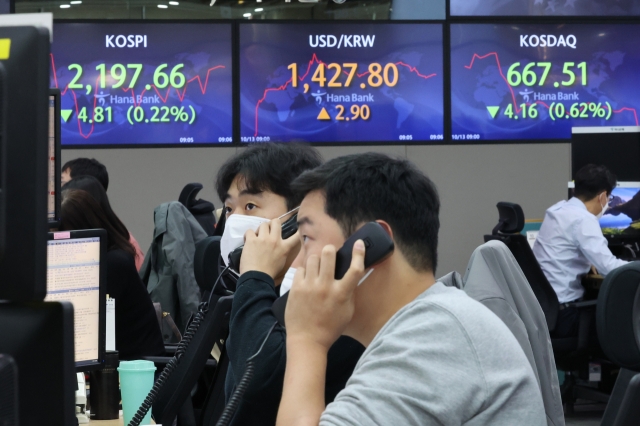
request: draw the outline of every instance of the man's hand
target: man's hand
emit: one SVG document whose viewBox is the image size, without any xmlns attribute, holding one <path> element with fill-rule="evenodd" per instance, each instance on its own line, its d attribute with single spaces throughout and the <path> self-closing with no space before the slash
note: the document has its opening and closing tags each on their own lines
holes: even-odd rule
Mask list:
<svg viewBox="0 0 640 426">
<path fill-rule="evenodd" d="M 355 307 L 354 293 L 358 283 L 364 275 L 364 259 L 365 249 L 363 241 L 359 240 L 354 245 L 350 267 L 342 280 L 335 280 L 336 248 L 331 245 L 324 247 L 320 258 L 314 255 L 308 258 L 306 267 L 298 268 L 294 280 L 285 312 L 285 320 L 287 331 L 287 340 L 293 342 L 302 339 L 306 342 L 319 345 L 327 351 L 342 333 L 352 318 Z"/>
<path fill-rule="evenodd" d="M 240 274 L 250 271 L 257 271 L 265 273 L 273 278 L 280 274 L 285 265 L 288 255 L 299 243 L 298 233 L 285 240 L 282 239 L 281 232 L 281 223 L 279 219 L 274 219 L 269 222 L 261 224 L 257 232 L 250 230 L 245 234 L 245 243 L 242 254 L 240 265 Z"/>
</svg>

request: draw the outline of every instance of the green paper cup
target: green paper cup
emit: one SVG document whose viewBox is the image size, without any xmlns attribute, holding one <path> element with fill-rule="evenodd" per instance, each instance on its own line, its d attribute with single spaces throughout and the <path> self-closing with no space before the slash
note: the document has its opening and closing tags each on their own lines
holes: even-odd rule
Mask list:
<svg viewBox="0 0 640 426">
<path fill-rule="evenodd" d="M 121 361 L 118 368 L 120 379 L 124 425 L 128 425 L 138 410 L 152 388 L 154 383 L 154 373 L 156 369 L 152 361 L 138 360 L 136 361 Z M 149 425 L 151 417 L 151 410 L 149 410 L 140 425 Z"/>
</svg>

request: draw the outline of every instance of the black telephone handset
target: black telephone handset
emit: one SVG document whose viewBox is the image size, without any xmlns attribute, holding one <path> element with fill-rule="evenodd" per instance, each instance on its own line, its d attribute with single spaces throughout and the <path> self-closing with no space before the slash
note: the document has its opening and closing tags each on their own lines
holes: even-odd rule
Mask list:
<svg viewBox="0 0 640 426">
<path fill-rule="evenodd" d="M 348 238 L 336 254 L 336 260 L 335 279 L 342 279 L 348 270 L 350 266 L 352 258 L 353 246 L 357 240 L 362 239 L 365 245 L 365 257 L 364 262 L 365 270 L 383 261 L 393 253 L 394 247 L 394 243 L 388 234 L 381 225 L 375 222 L 369 222 L 363 226 Z M 279 323 L 283 326 L 285 325 L 284 316 L 289 293 L 277 299 L 272 306 L 272 311 Z"/>
<path fill-rule="evenodd" d="M 281 225 L 282 229 L 282 239 L 288 239 L 296 233 L 298 229 L 297 217 L 298 217 L 297 213 L 290 218 Z M 238 274 L 240 270 L 240 262 L 244 244 L 232 251 L 229 255 L 229 267 Z"/>
</svg>

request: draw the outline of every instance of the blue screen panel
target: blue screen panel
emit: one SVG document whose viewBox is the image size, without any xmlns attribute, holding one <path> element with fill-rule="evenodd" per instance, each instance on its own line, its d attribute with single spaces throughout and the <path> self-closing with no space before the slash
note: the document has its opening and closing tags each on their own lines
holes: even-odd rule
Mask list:
<svg viewBox="0 0 640 426">
<path fill-rule="evenodd" d="M 443 93 L 442 28 L 441 24 L 333 24 L 269 24 L 242 24 L 240 29 L 241 142 L 276 141 L 303 141 L 320 143 L 363 142 L 363 143 L 443 140 Z"/>
<path fill-rule="evenodd" d="M 600 220 L 600 225 L 603 229 L 610 230 L 606 233 L 615 233 L 611 230 L 616 229 L 620 230 L 628 228 L 632 223 L 640 218 L 640 188 L 626 187 L 617 187 L 613 189 L 609 202 L 609 208 Z"/>
<path fill-rule="evenodd" d="M 451 27 L 451 58 L 452 140 L 556 140 L 571 139 L 571 127 L 600 126 L 638 126 L 638 112 L 640 108 L 640 87 L 637 83 L 640 73 L 640 50 L 636 47 L 640 34 L 640 25 L 583 25 L 455 24 Z"/>
<path fill-rule="evenodd" d="M 199 24 L 147 23 L 101 24 L 60 23 L 54 25 L 54 38 L 51 57 L 51 86 L 61 89 L 62 121 L 62 146 L 123 144 L 130 145 L 161 144 L 212 144 L 232 142 L 232 73 L 231 24 Z"/>
<path fill-rule="evenodd" d="M 640 15 L 640 0 L 450 0 L 450 16 L 627 16 Z"/>
</svg>

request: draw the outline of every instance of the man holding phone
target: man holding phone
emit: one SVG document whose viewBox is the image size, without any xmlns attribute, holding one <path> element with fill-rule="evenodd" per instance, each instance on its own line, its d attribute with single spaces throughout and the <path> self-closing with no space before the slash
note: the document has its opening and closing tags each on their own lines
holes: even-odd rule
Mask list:
<svg viewBox="0 0 640 426">
<path fill-rule="evenodd" d="M 499 318 L 461 291 L 436 282 L 434 276 L 437 260 L 439 198 L 434 184 L 406 160 L 397 160 L 381 154 L 369 153 L 338 158 L 302 175 L 292 185 L 303 198 L 298 217 L 302 247 L 296 262 L 302 265 L 296 272 L 286 309 L 287 356 L 284 389 L 278 415 L 278 425 L 511 425 L 544 426 L 546 419 L 541 393 L 531 367 L 515 338 Z M 351 267 L 341 280 L 334 280 L 336 251 L 359 228 L 371 221 L 377 222 L 395 242 L 394 253 L 376 265 L 365 280 L 365 245 L 361 239 L 353 245 Z M 341 334 L 352 336 L 367 348 L 343 391 L 325 409 L 324 380 L 328 349 Z M 284 256 L 290 243 L 279 240 L 271 228 L 279 224 L 262 224 L 257 236 L 247 233 L 246 249 L 267 251 Z M 245 265 L 245 271 L 261 265 Z M 267 245 L 262 239 L 273 240 Z"/>
<path fill-rule="evenodd" d="M 225 227 L 221 241 L 221 255 L 226 265 L 230 253 L 245 242 L 245 233 L 250 235 L 272 219 L 273 232 L 281 237 L 281 224 L 293 218 L 302 198 L 292 193 L 291 182 L 302 173 L 321 165 L 321 155 L 309 145 L 268 143 L 252 145 L 228 160 L 217 173 L 216 186 L 219 197 L 224 201 Z M 255 354 L 276 320 L 270 308 L 278 297 L 281 284 L 300 248 L 300 239 L 296 236 L 278 241 L 284 244 L 274 253 L 268 252 L 266 256 L 255 250 L 254 243 L 242 250 L 241 265 L 266 260 L 266 267 L 251 269 L 258 272 L 244 273 L 238 280 L 230 320 L 230 332 L 226 344 L 230 364 L 225 383 L 225 398 L 229 399 L 245 371 L 247 359 Z M 244 395 L 231 424 L 245 426 L 274 424 L 282 391 L 286 358 L 284 329 L 276 326 L 255 362 L 255 374 Z M 364 349 L 359 343 L 349 338 L 343 338 L 336 344 L 331 357 L 333 367 L 327 374 L 327 400 L 332 400 L 345 385 Z"/>
</svg>

